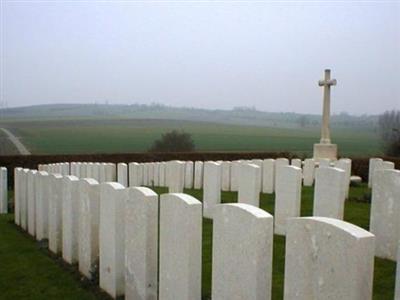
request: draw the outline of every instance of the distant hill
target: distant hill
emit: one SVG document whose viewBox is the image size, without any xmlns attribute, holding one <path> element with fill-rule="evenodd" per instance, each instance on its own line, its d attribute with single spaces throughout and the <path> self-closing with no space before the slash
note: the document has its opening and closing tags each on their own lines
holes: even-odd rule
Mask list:
<svg viewBox="0 0 400 300">
<path fill-rule="evenodd" d="M 105 104 L 53 104 L 51 105 L 41 105 L 13 108 L 8 108 L 0 110 L 0 122 L 5 122 L 19 120 L 37 120 L 80 119 L 149 119 L 176 120 L 182 120 L 221 123 L 227 124 L 246 125 L 269 127 L 289 128 L 300 127 L 320 127 L 321 115 L 301 114 L 289 112 L 283 113 L 259 111 L 253 108 L 240 107 L 229 110 L 213 110 L 184 107 L 175 107 L 158 104 L 152 104 L 148 105 L 140 104 L 125 105 Z M 372 115 L 354 116 L 346 113 L 331 116 L 331 127 L 370 128 L 375 128 L 377 123 L 378 115 Z"/>
</svg>

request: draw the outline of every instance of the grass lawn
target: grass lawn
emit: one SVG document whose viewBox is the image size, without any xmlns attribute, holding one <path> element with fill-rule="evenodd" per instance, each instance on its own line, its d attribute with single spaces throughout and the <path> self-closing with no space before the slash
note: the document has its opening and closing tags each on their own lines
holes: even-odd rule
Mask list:
<svg viewBox="0 0 400 300">
<path fill-rule="evenodd" d="M 93 299 L 106 298 L 91 286 L 81 280 L 73 271 L 74 267 L 67 267 L 60 263 L 59 259 L 51 258 L 45 249 L 41 249 L 39 244 L 20 231 L 11 222 L 13 215 L 2 215 L 0 219 L 0 299 Z M 396 263 L 387 260 L 375 259 L 374 288 L 374 299 L 394 299 L 395 274 Z M 370 204 L 356 201 L 369 191 L 363 184 L 359 187 L 351 187 L 351 201 L 346 202 L 345 211 L 345 220 L 362 227 L 368 230 Z M 280 236 L 274 236 L 274 245 L 272 299 L 283 299 L 284 274 L 285 238 Z M 203 226 L 203 250 L 202 289 L 204 299 L 209 299 L 211 287 L 212 231 L 212 222 L 204 219 Z M 301 212 L 302 216 L 310 216 L 312 212 L 312 203 L 313 189 L 305 187 L 302 192 L 302 207 Z M 273 196 L 262 194 L 260 207 L 273 214 L 274 205 Z M 222 199 L 223 203 L 236 202 L 236 193 L 228 192 L 223 192 Z M 192 195 L 198 199 L 202 199 L 202 191 L 196 190 L 188 190 L 184 192 Z M 153 189 L 159 193 L 165 193 L 167 189 L 161 188 Z"/>
<path fill-rule="evenodd" d="M 9 122 L 2 125 L 8 128 L 17 135 L 33 154 L 71 154 L 94 153 L 122 153 L 147 151 L 151 144 L 164 133 L 173 129 L 184 130 L 192 135 L 197 151 L 259 151 L 274 152 L 285 151 L 308 155 L 312 154 L 312 145 L 319 141 L 320 132 L 319 128 L 284 128 L 218 124 L 214 123 L 166 120 L 142 120 L 129 119 L 125 120 L 85 120 L 29 121 Z M 333 141 L 338 144 L 341 154 L 345 156 L 368 156 L 381 155 L 382 151 L 379 137 L 370 130 L 332 128 L 332 135 Z"/>
</svg>

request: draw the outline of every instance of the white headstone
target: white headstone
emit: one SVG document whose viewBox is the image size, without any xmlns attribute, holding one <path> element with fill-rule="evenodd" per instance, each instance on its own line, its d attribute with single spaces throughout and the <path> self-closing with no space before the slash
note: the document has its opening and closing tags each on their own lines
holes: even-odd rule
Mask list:
<svg viewBox="0 0 400 300">
<path fill-rule="evenodd" d="M 64 260 L 72 265 L 78 261 L 78 248 L 79 204 L 81 200 L 79 190 L 79 179 L 75 176 L 64 176 L 63 179 L 62 205 L 62 255 Z"/>
<path fill-rule="evenodd" d="M 301 207 L 301 187 L 302 173 L 300 168 L 293 166 L 283 166 L 276 179 L 275 202 L 275 210 L 274 214 L 275 226 L 275 234 L 285 235 L 286 231 L 286 224 L 288 219 L 295 217 L 300 217 Z"/>
<path fill-rule="evenodd" d="M 263 183 L 263 190 L 262 188 L 263 193 L 267 193 L 270 194 L 274 193 L 275 181 L 275 160 L 273 159 L 265 159 L 263 162 L 263 177 L 262 175 Z"/>
<path fill-rule="evenodd" d="M 291 165 L 299 168 L 302 169 L 302 160 L 297 158 L 293 158 L 291 161 Z"/>
<path fill-rule="evenodd" d="M 304 160 L 303 173 L 303 182 L 304 186 L 306 186 L 310 187 L 313 185 L 315 176 L 315 160 L 313 159 L 306 159 Z"/>
<path fill-rule="evenodd" d="M 7 168 L 3 167 L 1 167 L 0 170 L 0 214 L 4 214 L 8 213 L 8 195 L 7 176 Z"/>
<path fill-rule="evenodd" d="M 277 158 L 275 161 L 275 179 L 274 177 L 275 188 L 276 190 L 276 179 L 278 175 L 278 173 L 281 167 L 288 166 L 289 164 L 289 160 L 286 158 Z"/>
<path fill-rule="evenodd" d="M 201 161 L 197 161 L 195 162 L 194 173 L 194 188 L 197 189 L 202 189 L 203 187 L 203 162 Z"/>
<path fill-rule="evenodd" d="M 160 185 L 160 168 L 161 164 L 160 162 L 156 162 L 155 164 L 154 162 L 154 175 L 153 173 L 154 180 L 154 185 L 155 187 L 159 187 Z"/>
<path fill-rule="evenodd" d="M 372 299 L 372 291 L 374 264 L 374 236 L 365 230 L 349 223 L 334 219 L 318 217 L 294 218 L 288 221 L 286 240 L 285 276 L 284 299 L 288 300 L 331 299 Z"/>
<path fill-rule="evenodd" d="M 238 160 L 236 161 L 232 161 L 231 166 L 231 181 L 230 179 L 231 185 L 231 191 L 238 191 L 239 189 L 239 185 L 241 170 L 242 162 Z"/>
<path fill-rule="evenodd" d="M 80 179 L 79 186 L 80 199 L 79 206 L 79 230 L 78 234 L 79 238 L 79 248 L 78 252 L 79 262 L 79 271 L 87 277 L 87 278 L 92 279 L 95 272 L 99 266 L 97 265 L 99 257 L 99 233 L 100 211 L 100 186 L 96 180 L 90 178 Z"/>
<path fill-rule="evenodd" d="M 105 163 L 101 163 L 99 167 L 99 183 L 103 183 L 106 182 L 106 172 L 107 164 Z M 82 178 L 84 177 L 79 177 Z"/>
<path fill-rule="evenodd" d="M 166 167 L 167 163 L 166 162 L 162 162 L 160 163 L 159 172 L 159 186 L 161 187 L 165 187 L 166 185 Z"/>
<path fill-rule="evenodd" d="M 114 298 L 125 294 L 125 251 L 124 247 L 125 237 L 125 227 L 124 222 L 125 208 L 125 204 L 127 196 L 127 190 L 121 184 L 113 182 L 107 182 L 100 185 L 100 216 L 99 239 L 99 256 L 100 260 L 99 273 L 100 277 L 99 284 L 101 288 Z"/>
<path fill-rule="evenodd" d="M 350 186 L 350 183 L 352 163 L 351 159 L 345 158 L 341 158 L 335 162 L 335 167 L 344 171 L 345 173 L 345 194 L 346 200 L 349 196 Z"/>
<path fill-rule="evenodd" d="M 202 210 L 201 203 L 193 197 L 183 194 L 162 194 L 160 202 L 160 256 L 159 266 L 160 270 L 159 275 L 159 300 L 174 300 L 178 299 L 187 300 L 201 300 L 201 294 L 202 238 Z"/>
<path fill-rule="evenodd" d="M 151 185 L 149 183 L 149 167 L 148 163 L 142 163 L 143 173 L 143 185 L 147 186 Z"/>
<path fill-rule="evenodd" d="M 154 168 L 155 164 L 153 162 L 149 162 L 151 163 L 148 163 L 148 185 L 150 186 L 154 186 Z"/>
<path fill-rule="evenodd" d="M 184 186 L 185 162 L 179 161 L 169 161 L 167 165 L 167 180 L 169 191 L 169 193 L 179 193 L 183 192 Z"/>
<path fill-rule="evenodd" d="M 260 167 L 253 164 L 245 163 L 241 167 L 240 177 L 239 182 L 238 199 L 238 203 L 242 203 L 251 205 L 259 207 L 259 200 L 261 189 L 260 191 L 260 186 L 259 182 L 260 182 L 261 171 Z"/>
<path fill-rule="evenodd" d="M 373 177 L 375 169 L 376 164 L 382 163 L 384 161 L 380 158 L 370 158 L 369 162 L 369 166 L 368 183 L 368 187 L 371 188 L 372 188 Z"/>
<path fill-rule="evenodd" d="M 158 195 L 151 190 L 145 187 L 136 187 L 129 190 L 125 212 L 125 299 L 130 299 L 134 300 L 139 299 L 157 299 L 158 265 Z"/>
<path fill-rule="evenodd" d="M 22 189 L 22 168 L 18 167 L 14 169 L 14 221 L 16 225 L 20 225 L 21 217 L 20 219 L 21 214 L 20 207 L 21 207 Z"/>
<path fill-rule="evenodd" d="M 314 200 L 313 207 L 313 214 L 314 216 L 343 219 L 345 196 L 345 172 L 340 169 L 329 167 L 321 167 L 316 169 L 315 180 Z"/>
<path fill-rule="evenodd" d="M 126 163 L 118 163 L 117 166 L 117 179 L 118 183 L 119 183 L 125 187 L 128 187 L 128 167 Z"/>
<path fill-rule="evenodd" d="M 21 185 L 20 192 L 20 222 L 22 229 L 27 230 L 28 222 L 28 193 L 28 175 L 29 169 L 23 169 L 20 175 L 20 179 Z"/>
<path fill-rule="evenodd" d="M 36 225 L 35 223 L 36 231 L 36 239 L 40 241 L 41 240 L 48 238 L 48 229 L 49 225 L 48 221 L 49 211 L 49 192 L 51 183 L 50 180 L 51 179 L 48 173 L 44 171 L 37 172 L 37 175 L 35 180 L 35 184 L 36 198 L 35 196 L 36 204 Z"/>
<path fill-rule="evenodd" d="M 187 189 L 191 189 L 193 188 L 194 174 L 194 166 L 193 161 L 186 161 L 185 164 L 185 178 L 184 187 Z"/>
<path fill-rule="evenodd" d="M 271 299 L 272 260 L 273 244 L 273 217 L 265 211 L 251 205 L 234 203 L 218 205 L 214 210 L 213 227 L 212 290 L 212 299 Z"/>
<path fill-rule="evenodd" d="M 129 186 L 132 187 L 137 187 L 142 185 L 143 183 L 143 165 L 140 164 L 135 162 L 131 162 L 130 164 L 129 162 Z"/>
<path fill-rule="evenodd" d="M 263 160 L 261 159 L 252 159 L 249 163 L 253 164 L 259 167 L 260 169 L 260 175 L 259 188 L 260 192 L 262 191 L 263 181 L 263 177 L 262 179 L 263 173 Z"/>
<path fill-rule="evenodd" d="M 375 170 L 372 189 L 371 211 L 370 222 L 370 230 L 376 237 L 376 248 L 375 255 L 382 258 L 396 260 L 398 242 L 400 239 L 400 170 Z"/>
<path fill-rule="evenodd" d="M 319 166 L 320 168 L 325 167 L 331 167 L 331 160 L 326 158 L 322 158 L 324 159 L 320 159 L 319 162 Z"/>
<path fill-rule="evenodd" d="M 105 167 L 105 182 L 116 182 L 116 165 L 113 163 L 107 163 Z"/>
<path fill-rule="evenodd" d="M 35 184 L 37 171 L 35 170 L 30 170 L 27 174 L 27 198 L 28 220 L 28 232 L 31 236 L 35 236 L 35 226 L 36 220 L 35 216 L 36 210 L 36 202 L 35 195 L 36 197 Z"/>
<path fill-rule="evenodd" d="M 221 200 L 221 164 L 214 162 L 209 161 L 204 163 L 204 177 L 203 200 L 203 216 L 206 218 L 212 218 L 212 212 L 215 205 L 220 204 Z"/>
<path fill-rule="evenodd" d="M 60 253 L 62 249 L 62 204 L 63 182 L 63 176 L 59 174 L 52 174 L 50 177 L 49 202 L 49 215 L 48 220 L 49 226 L 48 230 L 49 250 L 56 254 Z"/>
<path fill-rule="evenodd" d="M 229 161 L 225 161 L 221 162 L 221 190 L 224 191 L 230 191 L 231 167 L 231 162 Z"/>
</svg>

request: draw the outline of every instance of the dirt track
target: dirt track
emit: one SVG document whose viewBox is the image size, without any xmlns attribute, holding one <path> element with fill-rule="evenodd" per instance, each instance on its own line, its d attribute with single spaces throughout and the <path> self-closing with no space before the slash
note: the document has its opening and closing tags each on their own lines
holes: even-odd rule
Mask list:
<svg viewBox="0 0 400 300">
<path fill-rule="evenodd" d="M 21 155 L 29 155 L 31 154 L 29 150 L 22 144 L 18 137 L 17 137 L 12 133 L 8 130 L 4 128 L 0 128 L 7 136 L 9 139 L 15 146 Z"/>
</svg>

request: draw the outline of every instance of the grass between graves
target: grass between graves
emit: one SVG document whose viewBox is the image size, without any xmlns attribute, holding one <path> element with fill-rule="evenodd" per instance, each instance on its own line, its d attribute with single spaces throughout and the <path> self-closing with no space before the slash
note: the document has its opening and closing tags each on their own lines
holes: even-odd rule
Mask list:
<svg viewBox="0 0 400 300">
<path fill-rule="evenodd" d="M 0 215 L 0 299 L 91 299 L 108 298 L 95 287 L 82 280 L 76 272 L 76 267 L 63 264 L 60 259 L 50 255 L 48 251 L 13 224 L 13 215 Z M 365 185 L 351 188 L 350 201 L 346 201 L 345 212 L 345 220 L 364 228 L 368 229 L 369 224 L 370 204 L 363 202 L 369 192 Z M 374 288 L 374 299 L 394 299 L 395 274 L 396 263 L 381 259 L 375 259 Z M 212 221 L 204 219 L 203 224 L 202 291 L 203 299 L 210 299 L 211 289 L 212 243 Z M 285 243 L 284 237 L 274 236 L 274 245 L 272 299 L 283 299 Z M 305 187 L 302 192 L 302 205 L 301 212 L 302 216 L 312 216 L 312 205 L 313 189 Z M 261 194 L 261 208 L 273 214 L 274 206 L 273 196 Z M 224 203 L 236 202 L 237 193 L 227 192 L 222 192 L 222 199 Z M 190 194 L 198 199 L 202 199 L 202 190 L 185 190 L 186 193 Z M 165 193 L 167 189 L 161 188 L 153 188 L 158 193 Z"/>
</svg>

